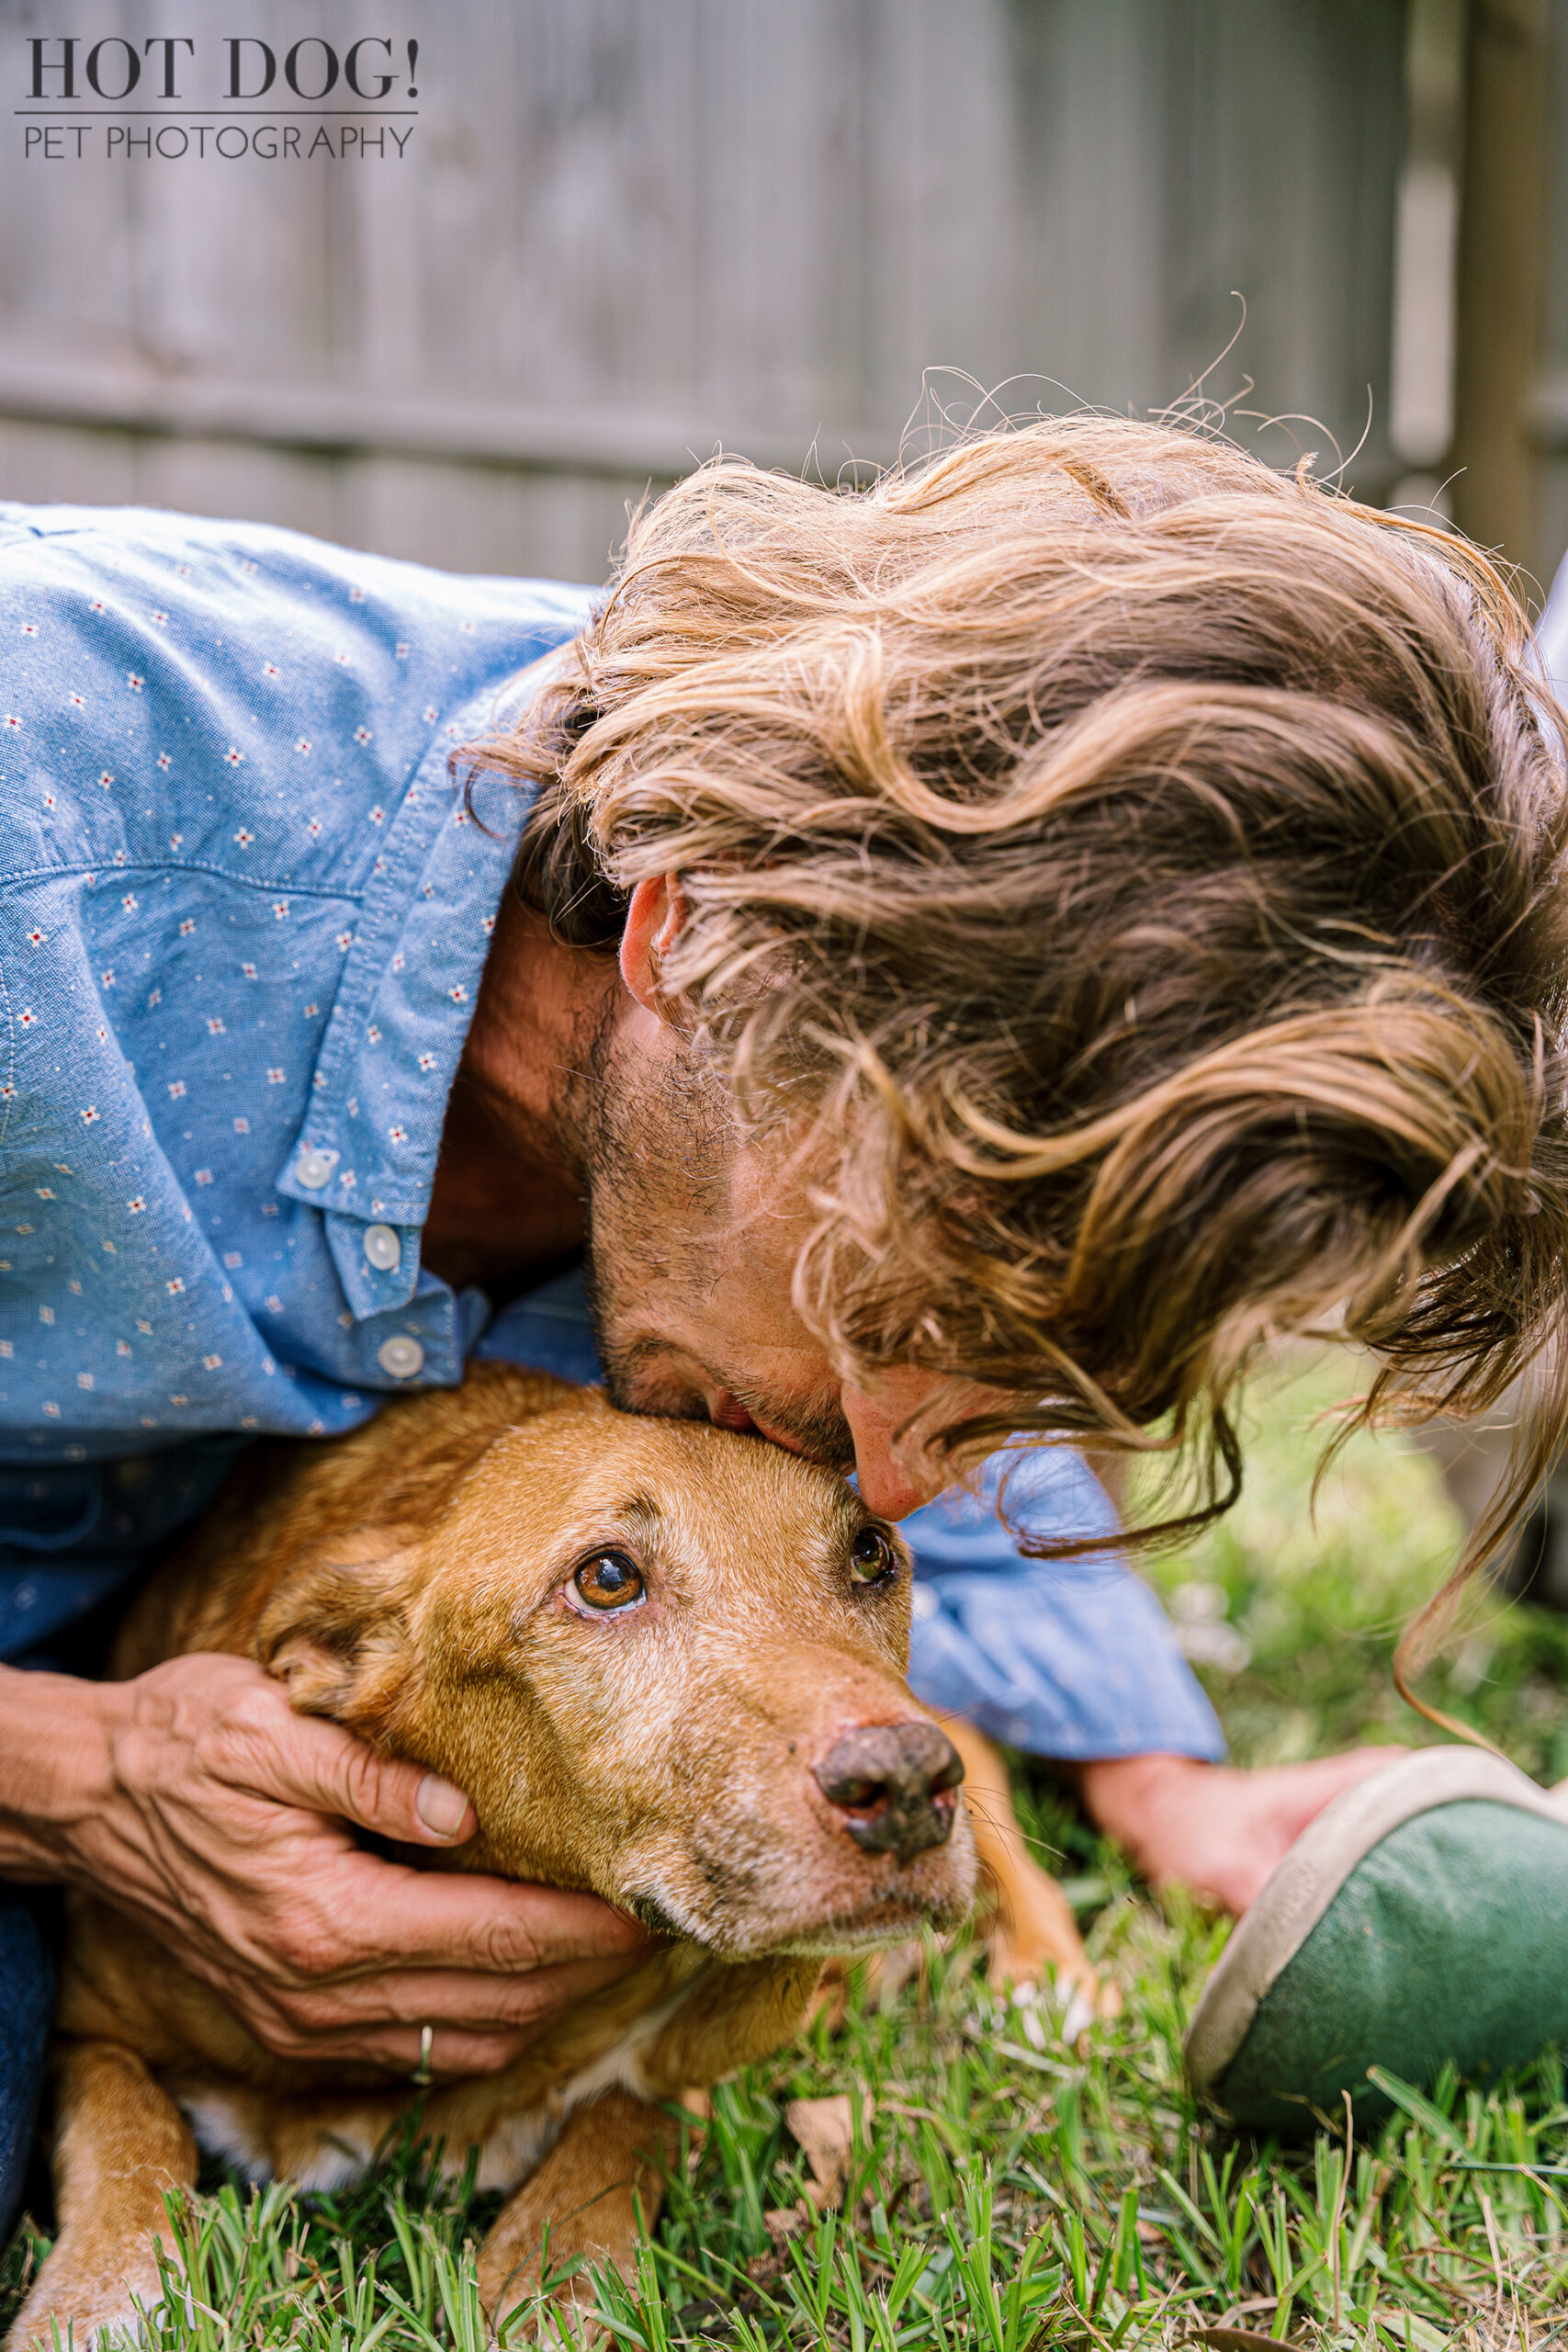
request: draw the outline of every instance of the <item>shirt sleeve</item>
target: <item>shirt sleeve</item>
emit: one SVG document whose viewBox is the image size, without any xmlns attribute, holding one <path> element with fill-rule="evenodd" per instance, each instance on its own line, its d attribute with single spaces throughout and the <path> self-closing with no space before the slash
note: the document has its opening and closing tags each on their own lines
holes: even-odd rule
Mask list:
<svg viewBox="0 0 1568 2352">
<path fill-rule="evenodd" d="M 1032 1559 L 1020 1550 L 1021 1534 L 1096 1540 L 1116 1533 L 1117 1521 L 1104 1491 L 1077 1453 L 1055 1449 L 994 1456 L 976 1493 L 955 1489 L 902 1522 L 916 1562 L 909 1685 L 923 1704 L 965 1717 L 998 1740 L 1043 1758 L 1071 1762 L 1162 1752 L 1219 1761 L 1226 1750 L 1219 1724 L 1154 1594 L 1114 1549 L 1065 1561 Z"/>
</svg>

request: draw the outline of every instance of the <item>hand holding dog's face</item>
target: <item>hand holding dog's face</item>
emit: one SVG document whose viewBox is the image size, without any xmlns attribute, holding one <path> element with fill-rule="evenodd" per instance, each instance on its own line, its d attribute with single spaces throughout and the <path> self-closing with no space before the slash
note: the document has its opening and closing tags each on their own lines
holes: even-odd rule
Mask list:
<svg viewBox="0 0 1568 2352">
<path fill-rule="evenodd" d="M 462 1864 L 596 1893 L 728 1958 L 888 1940 L 921 1919 L 952 1925 L 967 1910 L 974 1871 L 968 1828 L 956 1800 L 957 1757 L 902 1685 L 909 1627 L 908 1561 L 901 1544 L 836 1477 L 755 1441 L 616 1414 L 594 1394 L 559 1392 L 562 1401 L 501 1433 L 458 1482 L 435 1524 L 372 1532 L 276 1592 L 260 1633 L 260 1654 L 288 1680 L 292 1700 L 430 1765 L 470 1793 L 481 1826 Z"/>
<path fill-rule="evenodd" d="M 539 1893 L 496 1878 L 434 1882 L 391 1869 L 243 1769 L 280 1713 L 280 1681 L 296 1710 L 334 1720 L 370 1743 L 401 1782 L 408 1836 L 422 1790 L 446 1799 L 453 1833 L 466 1830 L 471 1799 L 479 1831 L 448 1863 L 554 1887 L 547 1900 L 634 1931 L 584 1891 L 677 1938 L 618 1982 L 611 1957 L 565 2014 L 522 1982 L 527 2009 L 557 2008 L 556 2023 L 494 2075 L 490 2037 L 471 2027 L 468 1973 L 423 1964 L 451 1944 L 400 1921 L 403 1968 L 363 1986 L 356 2032 L 333 1995 L 315 2047 L 297 2048 L 299 2002 L 240 2000 L 220 1982 L 223 1950 L 245 1934 L 244 1905 L 184 1967 L 158 1964 L 170 1904 L 109 1903 L 96 1889 L 74 1901 L 59 2019 L 62 2052 L 61 2238 L 17 2322 L 17 2342 L 45 2341 L 74 2319 L 84 2335 L 160 2290 L 152 2240 L 166 2220 L 165 2190 L 197 2180 L 197 2151 L 186 2117 L 209 2145 L 256 2171 L 336 2185 L 370 2161 L 409 2099 L 412 2052 L 393 2049 L 390 2018 L 419 2019 L 417 2081 L 436 2077 L 424 2120 L 438 2143 L 480 2152 L 479 2184 L 517 2190 L 487 2239 L 479 2271 L 483 2297 L 499 2315 L 577 2227 L 570 2251 L 630 2262 L 641 2200 L 657 2209 L 662 2102 L 764 2054 L 806 2009 L 818 1954 L 957 1922 L 975 1878 L 957 1752 L 902 1681 L 909 1627 L 908 1560 L 897 1540 L 837 1480 L 755 1438 L 615 1413 L 598 1394 L 511 1368 L 480 1367 L 460 1391 L 414 1395 L 331 1448 L 256 1449 L 202 1526 L 145 1589 L 121 1628 L 114 1657 L 123 1712 L 189 1702 L 192 1683 L 210 1746 L 209 1685 L 237 1733 L 243 1784 L 227 1792 L 262 1837 L 334 1850 L 351 1915 L 369 1876 L 402 1890 L 483 1899 L 486 2023 L 526 2042 L 514 2005 L 516 1899 Z M 354 1744 L 323 1724 L 299 1723 L 299 1748 L 338 1753 L 321 1792 L 333 1808 L 380 1826 L 339 1781 Z M 169 1800 L 154 1806 L 153 1835 L 177 1819 L 198 1843 L 211 1821 L 210 1769 L 195 1774 L 195 1808 Z M 231 1842 L 216 1859 L 231 1877 L 254 1875 Z M 152 1745 L 178 1770 L 177 1742 Z"/>
</svg>

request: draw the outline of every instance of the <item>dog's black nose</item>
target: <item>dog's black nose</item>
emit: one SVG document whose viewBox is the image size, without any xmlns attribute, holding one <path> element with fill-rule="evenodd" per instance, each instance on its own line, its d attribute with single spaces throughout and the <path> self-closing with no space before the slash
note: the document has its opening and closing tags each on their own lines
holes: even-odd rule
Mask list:
<svg viewBox="0 0 1568 2352">
<path fill-rule="evenodd" d="M 950 1838 L 956 1808 L 956 1790 L 964 1774 L 957 1750 L 933 1723 L 917 1721 L 890 1725 L 860 1725 L 844 1734 L 812 1770 L 827 1800 L 843 1813 L 848 1834 L 866 1851 L 893 1853 L 901 1863 Z"/>
</svg>

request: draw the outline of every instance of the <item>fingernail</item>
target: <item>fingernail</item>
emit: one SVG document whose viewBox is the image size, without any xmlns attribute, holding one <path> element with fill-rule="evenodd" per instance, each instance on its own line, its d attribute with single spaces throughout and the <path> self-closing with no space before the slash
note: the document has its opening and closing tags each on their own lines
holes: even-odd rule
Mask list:
<svg viewBox="0 0 1568 2352">
<path fill-rule="evenodd" d="M 455 1838 L 468 1812 L 468 1801 L 465 1792 L 433 1772 L 423 1779 L 416 1793 L 416 1809 L 423 1822 L 435 1835 L 447 1838 Z"/>
</svg>

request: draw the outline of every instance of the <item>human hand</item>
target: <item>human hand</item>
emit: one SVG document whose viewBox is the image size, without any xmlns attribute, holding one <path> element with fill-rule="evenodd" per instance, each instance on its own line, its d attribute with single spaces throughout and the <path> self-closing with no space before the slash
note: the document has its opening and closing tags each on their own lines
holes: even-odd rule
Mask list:
<svg viewBox="0 0 1568 2352">
<path fill-rule="evenodd" d="M 1085 1806 L 1098 1827 L 1122 1843 L 1140 1871 L 1156 1885 L 1179 1881 L 1217 1907 L 1238 1917 L 1245 1912 L 1300 1834 L 1330 1800 L 1408 1751 L 1398 1747 L 1369 1747 L 1292 1765 L 1243 1770 L 1164 1752 L 1089 1761 L 1077 1768 Z"/>
<path fill-rule="evenodd" d="M 7 1725 L 28 1700 L 53 1709 L 54 1736 L 28 1744 L 32 1802 L 6 1770 L 6 1810 L 29 1822 L 29 1852 L 53 1856 L 55 1870 L 12 1866 L 14 1876 L 58 1875 L 96 1893 L 145 1926 L 189 1972 L 211 1985 L 265 2048 L 290 2058 L 368 2060 L 405 2072 L 420 2063 L 422 2026 L 433 2025 L 432 2069 L 442 2076 L 490 2072 L 506 2064 L 559 2014 L 647 1958 L 649 1940 L 640 1927 L 594 1897 L 481 1876 L 416 1870 L 381 1860 L 355 1844 L 347 1822 L 397 1842 L 448 1850 L 473 1836 L 478 1821 L 464 1793 L 420 1766 L 384 1758 L 335 1724 L 293 1713 L 282 1686 L 249 1660 L 198 1653 L 172 1659 L 125 1683 L 96 1685 L 44 1675 L 6 1675 Z"/>
</svg>

